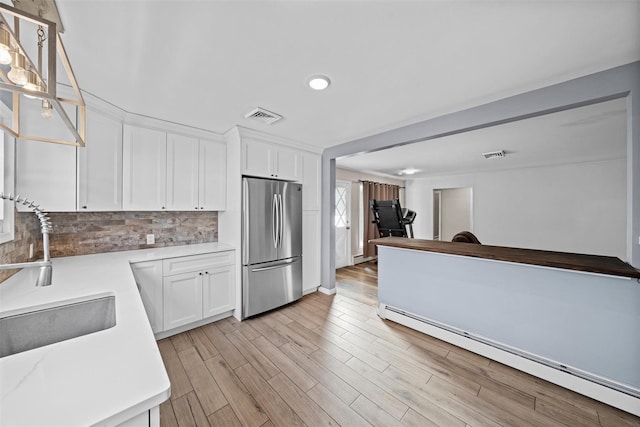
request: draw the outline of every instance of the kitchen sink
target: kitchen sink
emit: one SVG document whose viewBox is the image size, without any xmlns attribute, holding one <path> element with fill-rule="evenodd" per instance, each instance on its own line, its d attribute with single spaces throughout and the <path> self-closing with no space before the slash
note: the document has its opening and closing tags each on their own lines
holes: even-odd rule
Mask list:
<svg viewBox="0 0 640 427">
<path fill-rule="evenodd" d="M 4 317 L 0 319 L 0 358 L 22 352 L 111 328 L 116 325 L 115 306 L 115 296 L 106 296 L 84 301 L 71 303 Z"/>
</svg>

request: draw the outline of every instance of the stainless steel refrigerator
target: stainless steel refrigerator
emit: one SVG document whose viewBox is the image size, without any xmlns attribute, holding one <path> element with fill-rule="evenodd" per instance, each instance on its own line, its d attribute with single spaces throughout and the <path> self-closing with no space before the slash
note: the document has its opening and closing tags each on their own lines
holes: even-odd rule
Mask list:
<svg viewBox="0 0 640 427">
<path fill-rule="evenodd" d="M 266 179 L 243 177 L 242 245 L 242 261 L 243 265 L 242 278 L 242 318 L 252 316 L 286 304 L 302 297 L 302 184 Z"/>
</svg>

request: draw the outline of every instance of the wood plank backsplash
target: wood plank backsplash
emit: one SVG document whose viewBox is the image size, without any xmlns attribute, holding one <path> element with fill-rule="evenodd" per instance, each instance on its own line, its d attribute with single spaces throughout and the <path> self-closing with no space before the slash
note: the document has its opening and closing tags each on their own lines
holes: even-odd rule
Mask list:
<svg viewBox="0 0 640 427">
<path fill-rule="evenodd" d="M 218 238 L 218 212 L 128 212 L 105 212 L 49 213 L 54 228 L 50 236 L 50 249 L 52 257 L 68 256 L 190 244 L 216 242 Z M 29 244 L 34 242 L 35 254 L 34 259 L 42 259 L 42 241 L 36 216 L 30 212 L 15 212 L 15 234 L 14 241 L 0 245 L 0 264 L 29 261 Z M 16 270 L 0 271 L 0 282 L 14 274 Z M 155 245 L 146 245 L 146 234 L 155 234 Z"/>
</svg>

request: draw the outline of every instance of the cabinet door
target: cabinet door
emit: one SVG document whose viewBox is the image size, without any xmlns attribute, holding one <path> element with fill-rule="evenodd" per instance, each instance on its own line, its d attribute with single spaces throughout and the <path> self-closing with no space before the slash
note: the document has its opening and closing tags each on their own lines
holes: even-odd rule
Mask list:
<svg viewBox="0 0 640 427">
<path fill-rule="evenodd" d="M 72 146 L 21 139 L 16 141 L 16 178 L 15 189 L 17 194 L 34 201 L 46 211 L 76 211 L 76 148 Z M 44 137 L 67 140 L 72 140 L 70 132 L 57 114 L 46 120 L 41 115 L 41 100 L 26 99 L 22 96 L 20 120 L 21 133 L 27 136 Z M 75 110 L 65 108 L 71 121 L 75 121 Z M 16 204 L 19 211 L 30 211 L 30 209 L 20 204 Z"/>
<path fill-rule="evenodd" d="M 320 286 L 320 264 L 321 253 L 320 249 L 321 231 L 320 211 L 303 211 L 303 292 L 307 292 Z"/>
<path fill-rule="evenodd" d="M 200 174 L 199 179 L 199 209 L 206 210 L 217 211 L 226 209 L 226 145 L 212 141 L 200 140 L 199 167 Z"/>
<path fill-rule="evenodd" d="M 153 332 L 156 333 L 163 331 L 163 288 L 162 261 L 150 261 L 131 264 L 132 271 L 141 295 L 142 301 Z"/>
<path fill-rule="evenodd" d="M 166 189 L 167 201 L 167 209 L 177 211 L 196 210 L 199 208 L 198 197 L 198 191 L 199 143 L 198 139 L 172 134 L 167 134 L 167 185 Z"/>
<path fill-rule="evenodd" d="M 163 283 L 164 331 L 169 330 L 202 319 L 203 312 L 202 295 L 203 271 L 168 276 L 164 276 Z"/>
<path fill-rule="evenodd" d="M 271 178 L 275 177 L 275 168 L 277 152 L 276 152 L 271 144 L 261 142 L 251 140 L 253 141 L 248 141 L 243 144 L 243 174 L 255 176 Z"/>
<path fill-rule="evenodd" d="M 235 282 L 234 265 L 229 266 L 219 267 L 206 269 L 204 273 L 203 286 L 203 318 L 209 317 L 235 309 Z"/>
<path fill-rule="evenodd" d="M 277 168 L 274 176 L 279 179 L 295 181 L 301 182 L 303 178 L 302 173 L 302 157 L 300 152 L 295 150 L 284 148 L 277 148 Z"/>
<path fill-rule="evenodd" d="M 87 109 L 87 124 L 86 147 L 78 149 L 78 211 L 118 211 L 122 209 L 122 122 Z"/>
<path fill-rule="evenodd" d="M 128 125 L 124 125 L 123 154 L 123 210 L 161 210 L 166 208 L 166 133 L 160 131 Z"/>
<path fill-rule="evenodd" d="M 16 193 L 37 203 L 43 210 L 53 212 L 76 211 L 76 148 L 72 146 L 23 140 L 17 140 L 16 145 Z M 21 211 L 28 211 L 32 210 L 20 204 L 16 204 L 16 208 Z"/>
<path fill-rule="evenodd" d="M 321 156 L 317 154 L 308 153 L 303 155 L 303 210 L 320 210 L 321 200 Z"/>
</svg>

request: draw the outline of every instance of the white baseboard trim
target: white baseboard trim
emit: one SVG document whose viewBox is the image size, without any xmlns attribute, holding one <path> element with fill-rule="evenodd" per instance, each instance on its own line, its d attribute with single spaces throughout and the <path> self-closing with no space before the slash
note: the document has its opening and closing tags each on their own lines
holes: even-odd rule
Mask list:
<svg viewBox="0 0 640 427">
<path fill-rule="evenodd" d="M 232 310 L 213 316 L 205 318 L 195 322 L 184 325 L 168 330 L 159 332 L 154 334 L 156 341 L 178 334 L 189 330 L 233 316 L 235 317 L 234 310 Z"/>
<path fill-rule="evenodd" d="M 303 296 L 318 291 L 319 287 L 320 286 L 315 286 L 310 288 L 304 289 L 303 290 Z"/>
<path fill-rule="evenodd" d="M 318 292 L 320 292 L 327 295 L 332 295 L 336 294 L 336 288 L 333 288 L 331 289 L 320 286 L 319 288 L 318 286 Z"/>
<path fill-rule="evenodd" d="M 380 304 L 378 308 L 379 316 L 465 349 L 493 360 L 545 380 L 635 415 L 640 416 L 640 399 L 582 378 L 550 367 L 500 349 L 465 337 L 393 311 L 387 310 L 384 304 Z"/>
<path fill-rule="evenodd" d="M 351 265 L 356 265 L 358 264 L 367 262 L 372 261 L 377 259 L 377 256 L 364 258 L 362 255 L 358 255 L 353 257 L 353 264 Z"/>
</svg>

